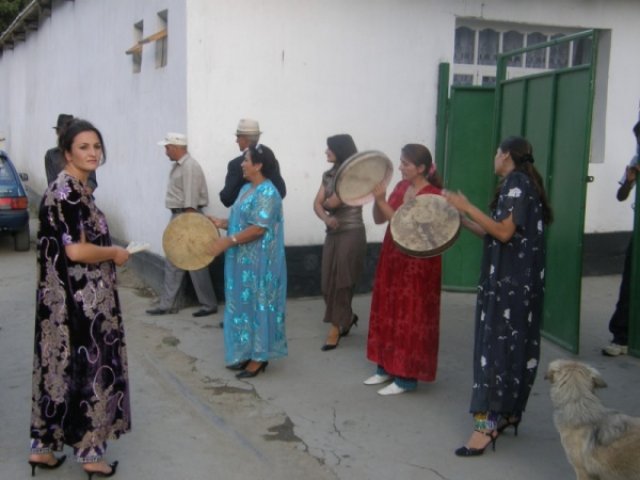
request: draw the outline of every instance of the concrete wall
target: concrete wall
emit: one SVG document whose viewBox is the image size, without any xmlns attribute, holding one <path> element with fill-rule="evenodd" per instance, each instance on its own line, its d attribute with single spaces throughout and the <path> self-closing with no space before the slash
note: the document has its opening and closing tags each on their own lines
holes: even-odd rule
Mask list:
<svg viewBox="0 0 640 480">
<path fill-rule="evenodd" d="M 99 186 L 95 193 L 98 204 L 107 214 L 113 236 L 124 240 L 135 239 L 152 241 L 157 252 L 161 251 L 159 236 L 169 217 L 164 205 L 164 195 L 170 164 L 158 142 L 166 131 L 185 131 L 187 127 L 185 13 L 183 0 L 148 0 L 142 1 L 118 0 L 98 1 L 54 2 L 53 14 L 13 50 L 5 50 L 0 60 L 0 129 L 7 137 L 6 148 L 21 170 L 30 173 L 29 187 L 38 193 L 45 190 L 44 153 L 57 141 L 53 127 L 59 112 L 69 113 L 91 120 L 102 132 L 107 150 L 107 161 L 97 172 Z M 124 52 L 134 44 L 134 24 L 142 20 L 144 24 L 143 36 L 147 36 L 159 30 L 157 12 L 169 8 L 169 64 L 164 68 L 156 68 L 153 43 L 143 49 L 141 73 L 133 74 L 131 57 Z"/>
<path fill-rule="evenodd" d="M 606 101 L 603 163 L 590 165 L 590 173 L 597 181 L 589 186 L 586 232 L 608 232 L 631 229 L 630 206 L 615 201 L 617 181 L 635 148 L 630 130 L 638 116 L 640 65 L 634 60 L 633 47 L 640 44 L 640 33 L 634 21 L 640 13 L 640 3 L 633 0 L 590 1 L 458 0 L 269 0 L 192 0 L 98 1 L 58 2 L 51 18 L 0 59 L 0 131 L 7 136 L 7 149 L 22 169 L 30 173 L 34 189 L 44 189 L 43 153 L 55 141 L 51 128 L 59 111 L 91 118 L 104 132 L 110 158 L 99 171 L 98 203 L 108 214 L 114 235 L 124 240 L 133 239 L 150 241 L 156 254 L 161 252 L 161 235 L 168 217 L 163 202 L 169 164 L 157 142 L 166 131 L 186 131 L 190 138 L 190 151 L 201 162 L 208 179 L 211 201 L 209 214 L 227 215 L 216 194 L 222 188 L 227 161 L 237 155 L 234 132 L 239 117 L 257 117 L 264 132 L 262 141 L 275 149 L 290 191 L 285 203 L 286 241 L 289 246 L 322 244 L 325 229 L 310 207 L 326 165 L 324 153 L 326 137 L 335 133 L 350 132 L 360 149 L 381 149 L 397 164 L 401 146 L 409 141 L 434 146 L 438 62 L 452 62 L 456 17 L 612 30 L 606 88 L 602 93 Z M 142 72 L 131 73 L 131 58 L 123 52 L 133 44 L 133 23 L 145 21 L 145 36 L 155 31 L 157 11 L 169 10 L 169 62 L 166 68 L 155 69 L 152 45 L 144 48 Z M 369 204 L 365 209 L 369 242 L 381 241 L 384 229 L 372 224 Z"/>
</svg>

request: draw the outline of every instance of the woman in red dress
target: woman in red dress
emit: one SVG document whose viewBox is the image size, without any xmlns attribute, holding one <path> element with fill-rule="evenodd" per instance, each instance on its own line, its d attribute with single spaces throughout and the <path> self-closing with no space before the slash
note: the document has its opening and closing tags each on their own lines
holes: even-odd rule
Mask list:
<svg viewBox="0 0 640 480">
<path fill-rule="evenodd" d="M 439 320 L 441 277 L 441 257 L 419 258 L 406 255 L 395 247 L 387 226 L 377 267 L 372 298 L 367 349 L 367 358 L 378 365 L 376 373 L 363 382 L 367 385 L 377 385 L 392 380 L 394 381 L 377 392 L 381 395 L 393 395 L 416 389 L 418 381 L 433 381 L 436 375 L 439 334 Z M 418 195 L 429 194 L 441 194 L 442 185 L 437 175 L 431 154 L 425 146 L 417 144 L 408 144 L 403 147 L 399 167 L 403 179 L 396 186 L 387 201 L 385 188 L 380 185 L 374 189 L 375 202 L 373 212 L 375 223 L 380 224 L 389 221 L 397 209 L 406 201 Z"/>
</svg>

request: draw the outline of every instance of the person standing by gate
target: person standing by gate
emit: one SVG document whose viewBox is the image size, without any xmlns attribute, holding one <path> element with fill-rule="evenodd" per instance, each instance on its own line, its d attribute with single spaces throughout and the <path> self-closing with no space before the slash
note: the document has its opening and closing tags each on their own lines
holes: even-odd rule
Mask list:
<svg viewBox="0 0 640 480">
<path fill-rule="evenodd" d="M 613 341 L 602 349 L 602 355 L 616 357 L 617 356 L 627 354 L 628 350 L 628 342 L 629 312 L 631 281 L 631 269 L 633 234 L 626 250 L 622 277 L 617 304 L 609 323 L 609 330 L 613 336 Z M 628 197 L 636 182 L 637 175 L 640 170 L 640 166 L 638 163 L 638 158 L 640 154 L 640 122 L 637 122 L 633 128 L 633 132 L 636 138 L 636 153 L 627 167 L 623 176 L 619 182 L 620 186 L 617 192 L 617 197 L 618 201 L 625 201 Z"/>
<path fill-rule="evenodd" d="M 481 455 L 490 443 L 495 451 L 495 443 L 499 433 L 511 425 L 516 433 L 536 376 L 540 355 L 540 332 L 544 287 L 544 226 L 552 221 L 552 214 L 540 175 L 533 165 L 532 147 L 526 139 L 519 137 L 509 137 L 500 144 L 494 160 L 495 173 L 502 178 L 491 205 L 491 217 L 472 205 L 462 193 L 445 192 L 446 199 L 465 216 L 463 224 L 474 233 L 484 238 L 483 257 L 477 299 L 474 348 L 473 386 L 470 410 L 474 420 L 474 431 L 466 444 L 455 451 L 456 455 L 464 457 Z"/>
</svg>

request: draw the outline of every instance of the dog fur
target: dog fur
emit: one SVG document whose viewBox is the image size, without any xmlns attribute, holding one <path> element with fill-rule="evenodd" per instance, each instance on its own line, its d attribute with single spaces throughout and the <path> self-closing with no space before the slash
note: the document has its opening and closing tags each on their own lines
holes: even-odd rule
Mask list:
<svg viewBox="0 0 640 480">
<path fill-rule="evenodd" d="M 568 459 L 575 471 L 578 480 L 640 480 L 640 418 L 632 417 L 604 407 L 601 401 L 595 394 L 595 389 L 607 386 L 597 370 L 583 363 L 567 360 L 556 360 L 551 362 L 545 378 L 551 382 L 550 394 L 554 409 L 554 422 L 559 434 Z"/>
</svg>

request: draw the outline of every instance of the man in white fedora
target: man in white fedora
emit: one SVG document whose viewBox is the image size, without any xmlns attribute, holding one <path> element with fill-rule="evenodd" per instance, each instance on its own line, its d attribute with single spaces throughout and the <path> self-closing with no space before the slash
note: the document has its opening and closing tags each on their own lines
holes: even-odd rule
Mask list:
<svg viewBox="0 0 640 480">
<path fill-rule="evenodd" d="M 221 202 L 227 207 L 231 207 L 237 198 L 241 188 L 246 182 L 243 176 L 241 165 L 247 150 L 250 146 L 254 146 L 258 144 L 261 133 L 258 121 L 252 119 L 244 118 L 239 121 L 236 132 L 236 139 L 241 155 L 231 160 L 228 164 L 224 187 L 219 194 Z M 276 164 L 277 168 L 276 175 L 271 180 L 283 199 L 286 195 L 286 185 L 280 173 L 279 165 Z"/>
<path fill-rule="evenodd" d="M 209 202 L 207 185 L 201 166 L 189 153 L 187 147 L 187 137 L 180 133 L 167 133 L 165 138 L 157 144 L 164 147 L 166 155 L 174 164 L 170 173 L 165 201 L 165 205 L 171 212 L 171 220 L 181 213 L 201 211 Z M 157 307 L 146 311 L 150 315 L 161 315 L 174 312 L 174 302 L 184 277 L 185 271 L 175 266 L 165 258 L 163 290 Z M 193 313 L 194 318 L 214 314 L 218 311 L 217 299 L 213 288 L 208 266 L 199 270 L 189 272 L 201 309 Z"/>
</svg>

